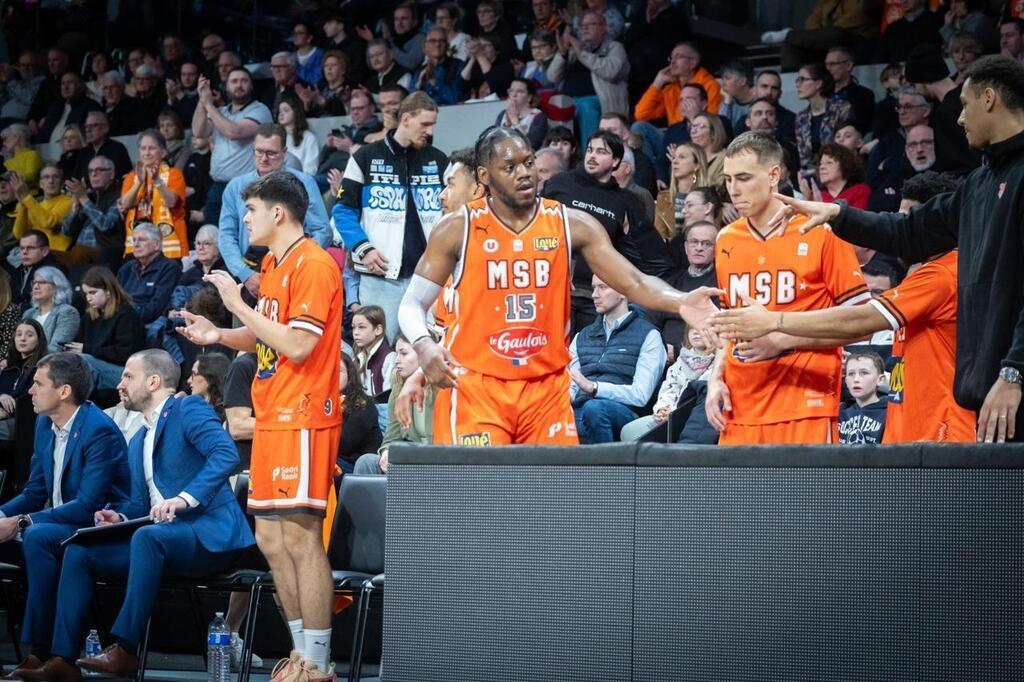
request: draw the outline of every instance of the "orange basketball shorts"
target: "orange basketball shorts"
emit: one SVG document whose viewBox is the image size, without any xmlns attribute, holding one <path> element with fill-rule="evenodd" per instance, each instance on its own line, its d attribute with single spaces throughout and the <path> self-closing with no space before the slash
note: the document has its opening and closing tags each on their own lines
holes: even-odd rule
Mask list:
<svg viewBox="0 0 1024 682">
<path fill-rule="evenodd" d="M 327 511 L 329 495 L 334 485 L 333 478 L 341 432 L 340 426 L 324 429 L 278 430 L 256 428 L 252 443 L 248 512 L 256 516 L 265 516 L 304 513 L 324 517 Z"/>
<path fill-rule="evenodd" d="M 487 446 L 517 444 L 554 445 L 578 445 L 574 416 L 569 397 L 569 377 L 567 372 L 559 372 L 532 379 L 506 380 L 470 371 L 458 375 L 458 387 L 440 391 L 435 401 L 434 420 L 434 443 L 446 444 Z"/>
<path fill-rule="evenodd" d="M 833 444 L 838 442 L 838 421 L 831 418 L 809 418 L 791 421 L 759 425 L 744 425 L 727 422 L 725 430 L 720 434 L 719 445 L 798 444 Z"/>
</svg>

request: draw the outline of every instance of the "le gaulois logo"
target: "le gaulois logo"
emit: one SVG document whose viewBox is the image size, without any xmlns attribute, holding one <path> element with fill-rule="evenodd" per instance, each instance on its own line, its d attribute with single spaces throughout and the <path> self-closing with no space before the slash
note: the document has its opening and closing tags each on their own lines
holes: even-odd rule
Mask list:
<svg viewBox="0 0 1024 682">
<path fill-rule="evenodd" d="M 548 340 L 546 335 L 543 331 L 532 327 L 512 327 L 491 335 L 488 340 L 491 350 L 498 355 L 509 360 L 521 360 L 537 354 L 546 345 Z"/>
</svg>

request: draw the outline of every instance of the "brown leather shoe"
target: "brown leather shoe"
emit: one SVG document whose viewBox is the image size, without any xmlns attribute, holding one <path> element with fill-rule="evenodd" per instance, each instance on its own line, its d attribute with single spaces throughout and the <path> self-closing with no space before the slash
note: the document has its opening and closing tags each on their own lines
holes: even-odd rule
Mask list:
<svg viewBox="0 0 1024 682">
<path fill-rule="evenodd" d="M 33 670 L 43 667 L 43 661 L 34 655 L 29 655 L 10 673 L 4 677 L 4 679 L 13 680 L 22 679 L 19 674 L 27 670 Z"/>
<path fill-rule="evenodd" d="M 20 675 L 20 679 L 27 680 L 37 680 L 49 682 L 80 682 L 82 678 L 80 670 L 61 657 L 53 656 L 45 664 L 38 668 L 23 671 Z"/>
<path fill-rule="evenodd" d="M 128 652 L 116 643 L 107 647 L 99 656 L 87 658 L 80 658 L 75 664 L 84 669 L 108 673 L 117 677 L 133 677 L 138 669 L 138 658 Z"/>
</svg>

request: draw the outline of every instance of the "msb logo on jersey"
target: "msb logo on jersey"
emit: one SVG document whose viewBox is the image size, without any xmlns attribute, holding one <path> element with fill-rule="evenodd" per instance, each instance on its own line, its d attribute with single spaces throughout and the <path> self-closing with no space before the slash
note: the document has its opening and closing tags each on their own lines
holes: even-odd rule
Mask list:
<svg viewBox="0 0 1024 682">
<path fill-rule="evenodd" d="M 512 327 L 490 335 L 488 342 L 492 352 L 503 358 L 511 360 L 514 365 L 524 365 L 530 357 L 540 352 L 547 344 L 547 336 L 542 330 L 532 327 Z"/>
<path fill-rule="evenodd" d="M 538 251 L 553 251 L 558 248 L 559 240 L 557 237 L 538 237 L 534 239 L 534 248 Z"/>
</svg>

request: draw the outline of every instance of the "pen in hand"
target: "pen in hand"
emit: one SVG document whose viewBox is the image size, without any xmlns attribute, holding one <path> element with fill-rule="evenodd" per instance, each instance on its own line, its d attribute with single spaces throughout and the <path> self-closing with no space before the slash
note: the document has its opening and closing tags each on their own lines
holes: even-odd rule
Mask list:
<svg viewBox="0 0 1024 682">
<path fill-rule="evenodd" d="M 97 513 L 94 517 L 94 525 L 97 526 L 101 525 L 103 519 L 101 514 Z M 102 511 L 109 511 L 111 508 L 111 504 L 107 503 L 104 507 Z"/>
</svg>

